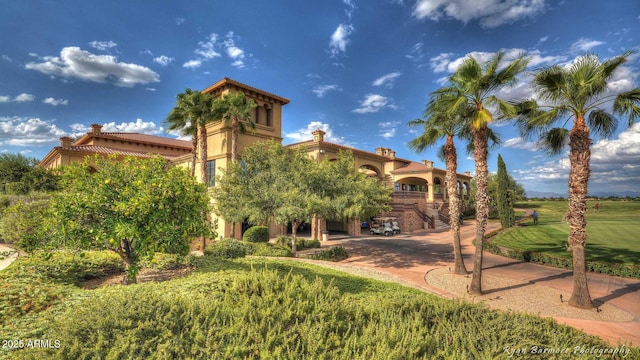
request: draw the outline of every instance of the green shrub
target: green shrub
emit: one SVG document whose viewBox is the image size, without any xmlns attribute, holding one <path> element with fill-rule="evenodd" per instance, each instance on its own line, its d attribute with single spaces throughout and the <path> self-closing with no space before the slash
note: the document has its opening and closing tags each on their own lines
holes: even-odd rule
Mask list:
<svg viewBox="0 0 640 360">
<path fill-rule="evenodd" d="M 317 239 L 308 239 L 297 237 L 296 240 L 296 246 L 297 250 L 315 248 L 320 248 L 320 241 Z M 281 246 L 286 248 L 291 249 L 292 245 L 292 238 L 288 236 L 279 236 L 276 243 Z"/>
<path fill-rule="evenodd" d="M 124 266 L 121 259 L 116 253 L 109 251 L 84 251 L 80 252 L 62 251 L 37 251 L 27 256 L 19 257 L 9 269 L 19 268 L 28 271 L 34 272 L 50 280 L 62 283 L 77 284 L 79 281 L 103 277 L 114 274 L 120 273 L 124 271 Z"/>
<path fill-rule="evenodd" d="M 142 268 L 154 269 L 161 270 L 172 270 L 179 269 L 192 266 L 193 256 L 189 255 L 185 256 L 178 254 L 171 254 L 156 252 L 152 259 L 143 259 L 140 264 Z"/>
<path fill-rule="evenodd" d="M 243 241 L 255 243 L 260 242 L 269 242 L 269 228 L 265 226 L 253 226 L 245 231 L 243 235 Z"/>
<path fill-rule="evenodd" d="M 33 202 L 23 203 L 21 202 L 16 205 L 8 207 L 4 210 L 2 218 L 0 220 L 0 238 L 8 243 L 16 244 L 25 251 L 33 251 L 35 246 L 29 239 L 30 236 L 36 233 L 41 224 L 43 212 L 48 203 L 48 200 L 38 200 Z"/>
<path fill-rule="evenodd" d="M 348 258 L 348 254 L 345 248 L 341 246 L 337 246 L 326 250 L 322 250 L 316 253 L 309 256 L 311 258 L 315 260 L 336 261 L 340 261 Z"/>
<path fill-rule="evenodd" d="M 252 243 L 246 242 L 245 244 L 247 251 L 247 255 L 259 256 L 274 257 L 291 257 L 292 255 L 290 249 L 288 249 L 279 245 L 275 245 L 270 243 Z"/>
<path fill-rule="evenodd" d="M 210 245 L 205 249 L 204 254 L 208 256 L 231 259 L 235 258 L 246 257 L 247 249 L 244 243 L 238 240 L 231 238 L 227 238 L 215 242 Z"/>
<path fill-rule="evenodd" d="M 587 349 L 611 347 L 602 341 L 570 327 L 558 325 L 554 320 L 510 312 L 490 311 L 480 304 L 440 299 L 428 294 L 373 280 L 341 275 L 335 280 L 322 280 L 330 277 L 326 272 L 297 264 L 267 263 L 277 269 L 249 270 L 254 263 L 245 260 L 233 263 L 243 269 L 199 273 L 174 282 L 140 284 L 136 286 L 99 289 L 93 295 L 58 315 L 42 318 L 47 325 L 38 338 L 60 340 L 61 347 L 22 350 L 10 355 L 28 359 L 107 359 L 146 358 L 169 359 L 195 358 L 212 359 L 241 358 L 316 359 L 506 359 L 510 357 L 505 348 L 530 350 L 534 345 L 552 349 L 574 349 L 577 341 Z M 344 277 L 360 285 L 358 290 L 341 288 L 336 284 Z M 639 358 L 639 348 L 630 348 L 629 358 Z M 554 354 L 557 359 L 574 359 L 575 354 Z"/>
</svg>

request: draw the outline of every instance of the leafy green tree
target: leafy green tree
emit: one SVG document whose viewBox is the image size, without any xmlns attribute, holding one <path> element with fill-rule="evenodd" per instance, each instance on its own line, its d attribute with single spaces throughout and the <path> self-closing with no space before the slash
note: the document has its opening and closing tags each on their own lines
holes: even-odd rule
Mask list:
<svg viewBox="0 0 640 360">
<path fill-rule="evenodd" d="M 454 259 L 454 274 L 466 275 L 467 271 L 462 255 L 460 235 L 460 225 L 459 221 L 462 204 L 457 186 L 457 151 L 454 141 L 455 136 L 464 136 L 464 128 L 466 117 L 470 116 L 472 108 L 460 108 L 464 113 L 452 115 L 448 112 L 444 105 L 446 99 L 442 97 L 432 96 L 423 116 L 427 119 L 417 119 L 409 122 L 409 126 L 423 126 L 423 134 L 409 142 L 409 147 L 416 152 L 422 152 L 426 148 L 435 145 L 440 139 L 445 138 L 445 143 L 439 152 L 446 164 L 446 180 L 449 203 L 450 230 L 453 239 Z"/>
<path fill-rule="evenodd" d="M 198 144 L 200 147 L 200 158 L 201 172 L 200 177 L 203 182 L 207 183 L 207 163 L 208 157 L 207 134 L 206 125 L 214 120 L 212 112 L 214 99 L 210 94 L 192 90 L 187 88 L 184 93 L 178 94 L 176 104 L 167 117 L 164 123 L 168 124 L 168 129 L 180 131 L 184 135 L 191 136 L 193 145 L 191 170 L 192 176 L 195 175 L 195 167 Z"/>
<path fill-rule="evenodd" d="M 44 198 L 39 198 L 32 201 L 20 201 L 16 204 L 8 207 L 2 211 L 2 217 L 0 220 L 0 238 L 5 242 L 15 244 L 22 249 L 26 251 L 34 250 L 31 243 L 36 235 L 41 223 L 42 216 L 48 204 L 48 199 Z"/>
<path fill-rule="evenodd" d="M 299 225 L 304 221 L 308 221 L 316 214 L 321 214 L 328 219 L 356 219 L 375 214 L 384 209 L 388 209 L 391 189 L 385 189 L 383 184 L 356 171 L 352 155 L 348 153 L 341 153 L 336 161 L 331 162 L 327 160 L 318 162 L 308 157 L 302 148 L 283 147 L 277 142 L 270 141 L 256 143 L 244 149 L 242 162 L 232 162 L 224 173 L 216 178 L 217 186 L 212 189 L 215 212 L 227 221 L 238 221 L 246 219 L 255 224 L 266 225 L 271 222 L 282 225 L 292 224 L 292 254 L 296 252 L 295 242 Z"/>
<path fill-rule="evenodd" d="M 509 176 L 503 158 L 498 154 L 498 169 L 496 178 L 497 182 L 497 187 L 496 196 L 498 213 L 502 227 L 507 228 L 512 227 L 515 223 L 515 214 L 513 206 L 514 202 L 513 195 L 510 190 L 509 185 L 510 185 Z"/>
<path fill-rule="evenodd" d="M 232 142 L 232 150 L 231 157 L 233 163 L 237 160 L 239 155 L 238 150 L 238 139 L 239 133 L 245 133 L 247 125 L 250 129 L 255 129 L 256 125 L 252 120 L 251 113 L 256 106 L 256 104 L 252 99 L 246 98 L 242 92 L 232 94 L 226 94 L 214 101 L 213 108 L 213 115 L 216 121 L 221 121 L 231 127 L 232 133 L 231 144 Z"/>
<path fill-rule="evenodd" d="M 57 189 L 57 176 L 50 171 L 45 169 L 37 168 L 38 160 L 21 154 L 3 153 L 0 156 L 0 188 L 3 193 L 15 195 L 24 195 L 34 191 L 52 191 Z"/>
<path fill-rule="evenodd" d="M 477 185 L 476 200 L 476 232 L 473 276 L 469 290 L 472 294 L 482 294 L 481 276 L 482 272 L 483 246 L 489 211 L 489 200 L 487 191 L 488 171 L 487 157 L 488 151 L 488 142 L 490 130 L 488 126 L 495 118 L 488 107 L 495 106 L 499 114 L 504 114 L 508 117 L 517 114 L 514 106 L 496 97 L 495 93 L 505 87 L 513 85 L 517 82 L 517 76 L 525 70 L 528 62 L 522 55 L 504 66 L 500 66 L 504 57 L 504 52 L 497 52 L 493 57 L 483 64 L 479 64 L 476 59 L 470 56 L 465 59 L 460 66 L 448 79 L 448 86 L 437 90 L 434 94 L 443 96 L 446 100 L 445 107 L 449 109 L 449 114 L 454 115 L 462 112 L 470 106 L 474 109 L 466 124 L 473 136 L 473 148 L 476 167 L 476 181 Z"/>
<path fill-rule="evenodd" d="M 135 283 L 139 260 L 143 257 L 152 257 L 155 252 L 187 254 L 189 250 L 189 242 L 196 236 L 214 235 L 201 215 L 208 210 L 209 201 L 204 184 L 199 183 L 183 169 L 169 166 L 163 158 L 138 159 L 130 156 L 119 162 L 115 157 L 103 158 L 96 156 L 65 167 L 62 181 L 63 189 L 52 197 L 48 211 L 43 221 L 43 240 L 50 246 L 89 249 L 106 249 L 116 252 L 124 262 L 127 273 L 122 283 Z"/>
<path fill-rule="evenodd" d="M 631 52 L 601 62 L 596 55 L 586 55 L 579 57 L 568 68 L 557 65 L 541 69 L 535 73 L 534 84 L 541 103 L 534 100 L 525 101 L 516 105 L 521 116 L 518 122 L 523 134 L 538 136 L 544 149 L 551 154 L 559 154 L 568 143 L 569 147 L 570 170 L 568 184 L 568 211 L 565 218 L 569 224 L 568 246 L 573 255 L 573 273 L 574 287 L 568 304 L 581 308 L 589 308 L 593 306 L 587 283 L 585 249 L 587 239 L 585 214 L 587 209 L 588 182 L 590 175 L 591 140 L 590 135 L 592 129 L 596 135 L 607 137 L 613 134 L 618 126 L 616 116 L 625 116 L 630 127 L 640 115 L 640 87 L 624 92 L 616 92 L 610 81 L 616 70 L 627 61 Z M 569 124 L 568 118 L 573 120 L 571 129 L 564 128 Z M 553 127 L 560 121 L 561 127 Z"/>
</svg>

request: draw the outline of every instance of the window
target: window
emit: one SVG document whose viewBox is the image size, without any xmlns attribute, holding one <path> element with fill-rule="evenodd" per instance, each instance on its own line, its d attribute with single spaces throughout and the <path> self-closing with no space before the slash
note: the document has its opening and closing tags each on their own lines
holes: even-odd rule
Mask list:
<svg viewBox="0 0 640 360">
<path fill-rule="evenodd" d="M 215 170 L 216 161 L 214 160 L 210 160 L 208 161 L 207 162 L 207 183 L 208 187 L 212 187 L 215 186 Z"/>
</svg>

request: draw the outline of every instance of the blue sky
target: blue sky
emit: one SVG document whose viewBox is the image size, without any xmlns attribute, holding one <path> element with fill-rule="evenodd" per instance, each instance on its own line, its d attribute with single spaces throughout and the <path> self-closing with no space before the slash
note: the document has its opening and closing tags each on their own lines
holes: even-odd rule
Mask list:
<svg viewBox="0 0 640 360">
<path fill-rule="evenodd" d="M 283 110 L 283 130 L 284 144 L 309 139 L 316 127 L 327 131 L 327 140 L 370 151 L 380 146 L 394 149 L 399 157 L 412 160 L 433 159 L 438 167 L 444 167 L 433 148 L 417 155 L 409 150 L 406 143 L 417 136 L 419 129 L 406 127 L 407 122 L 422 115 L 428 95 L 439 87 L 465 56 L 471 54 L 481 60 L 503 48 L 509 57 L 524 51 L 532 59 L 530 68 L 569 63 L 587 51 L 605 59 L 631 49 L 640 49 L 640 3 L 636 0 L 601 1 L 597 0 L 438 0 L 216 1 L 212 0 L 170 1 L 31 1 L 0 1 L 0 150 L 41 158 L 64 136 L 85 133 L 91 123 L 104 124 L 107 131 L 124 131 L 166 135 L 163 121 L 175 102 L 175 96 L 186 88 L 203 89 L 226 76 L 292 100 Z M 550 157 L 538 150 L 534 141 L 520 139 L 512 125 L 495 126 L 504 143 L 490 154 L 490 171 L 495 171 L 497 154 L 501 153 L 511 174 L 529 190 L 567 193 L 568 157 Z M 640 124 L 627 129 L 624 121 L 611 139 L 594 139 L 590 191 L 637 191 L 640 174 Z M 640 56 L 636 54 L 615 76 L 612 87 L 623 91 L 639 86 Z M 499 94 L 506 99 L 530 97 L 532 93 L 525 75 L 517 87 Z M 472 158 L 461 153 L 459 171 L 474 170 Z"/>
</svg>

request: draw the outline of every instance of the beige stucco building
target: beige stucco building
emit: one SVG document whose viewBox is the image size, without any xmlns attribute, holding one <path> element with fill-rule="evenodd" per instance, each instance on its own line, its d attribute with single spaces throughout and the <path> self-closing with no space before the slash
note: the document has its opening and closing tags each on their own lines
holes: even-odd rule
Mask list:
<svg viewBox="0 0 640 360">
<path fill-rule="evenodd" d="M 319 129 L 313 132 L 314 139 L 286 146 L 304 147 L 311 157 L 320 160 L 335 159 L 340 150 L 347 150 L 353 153 L 355 161 L 354 171 L 363 171 L 385 183 L 389 187 L 394 189 L 391 212 L 383 215 L 396 217 L 403 231 L 407 232 L 419 229 L 433 228 L 439 225 L 448 201 L 445 184 L 445 170 L 433 167 L 433 161 L 416 162 L 396 157 L 396 153 L 392 149 L 379 147 L 373 152 L 348 147 L 325 141 L 323 131 Z M 160 154 L 178 166 L 190 166 L 192 142 L 140 134 L 104 133 L 99 125 L 92 125 L 92 131 L 73 143 L 69 137 L 61 139 L 61 146 L 55 147 L 40 163 L 41 167 L 52 168 L 82 160 L 86 155 L 103 154 L 132 155 L 142 157 L 152 154 Z M 258 104 L 251 117 L 257 129 L 239 135 L 238 151 L 241 156 L 244 148 L 256 142 L 269 140 L 282 141 L 282 107 L 289 103 L 289 99 L 261 90 L 228 78 L 224 78 L 204 90 L 216 97 L 229 93 L 241 92 Z M 216 172 L 226 168 L 231 159 L 231 127 L 221 122 L 215 122 L 207 125 L 208 165 L 207 179 L 199 179 L 213 186 Z M 322 230 L 345 231 L 353 235 L 360 234 L 360 220 L 348 222 L 341 219 L 321 220 L 313 222 L 313 234 L 318 235 Z M 227 237 L 234 233 L 238 236 L 243 231 L 242 224 L 229 224 L 218 218 L 218 235 Z M 467 173 L 457 175 L 459 192 L 465 200 L 469 195 L 471 176 Z M 275 236 L 281 229 L 273 225 L 270 232 Z M 198 160 L 196 174 L 200 174 Z"/>
</svg>

